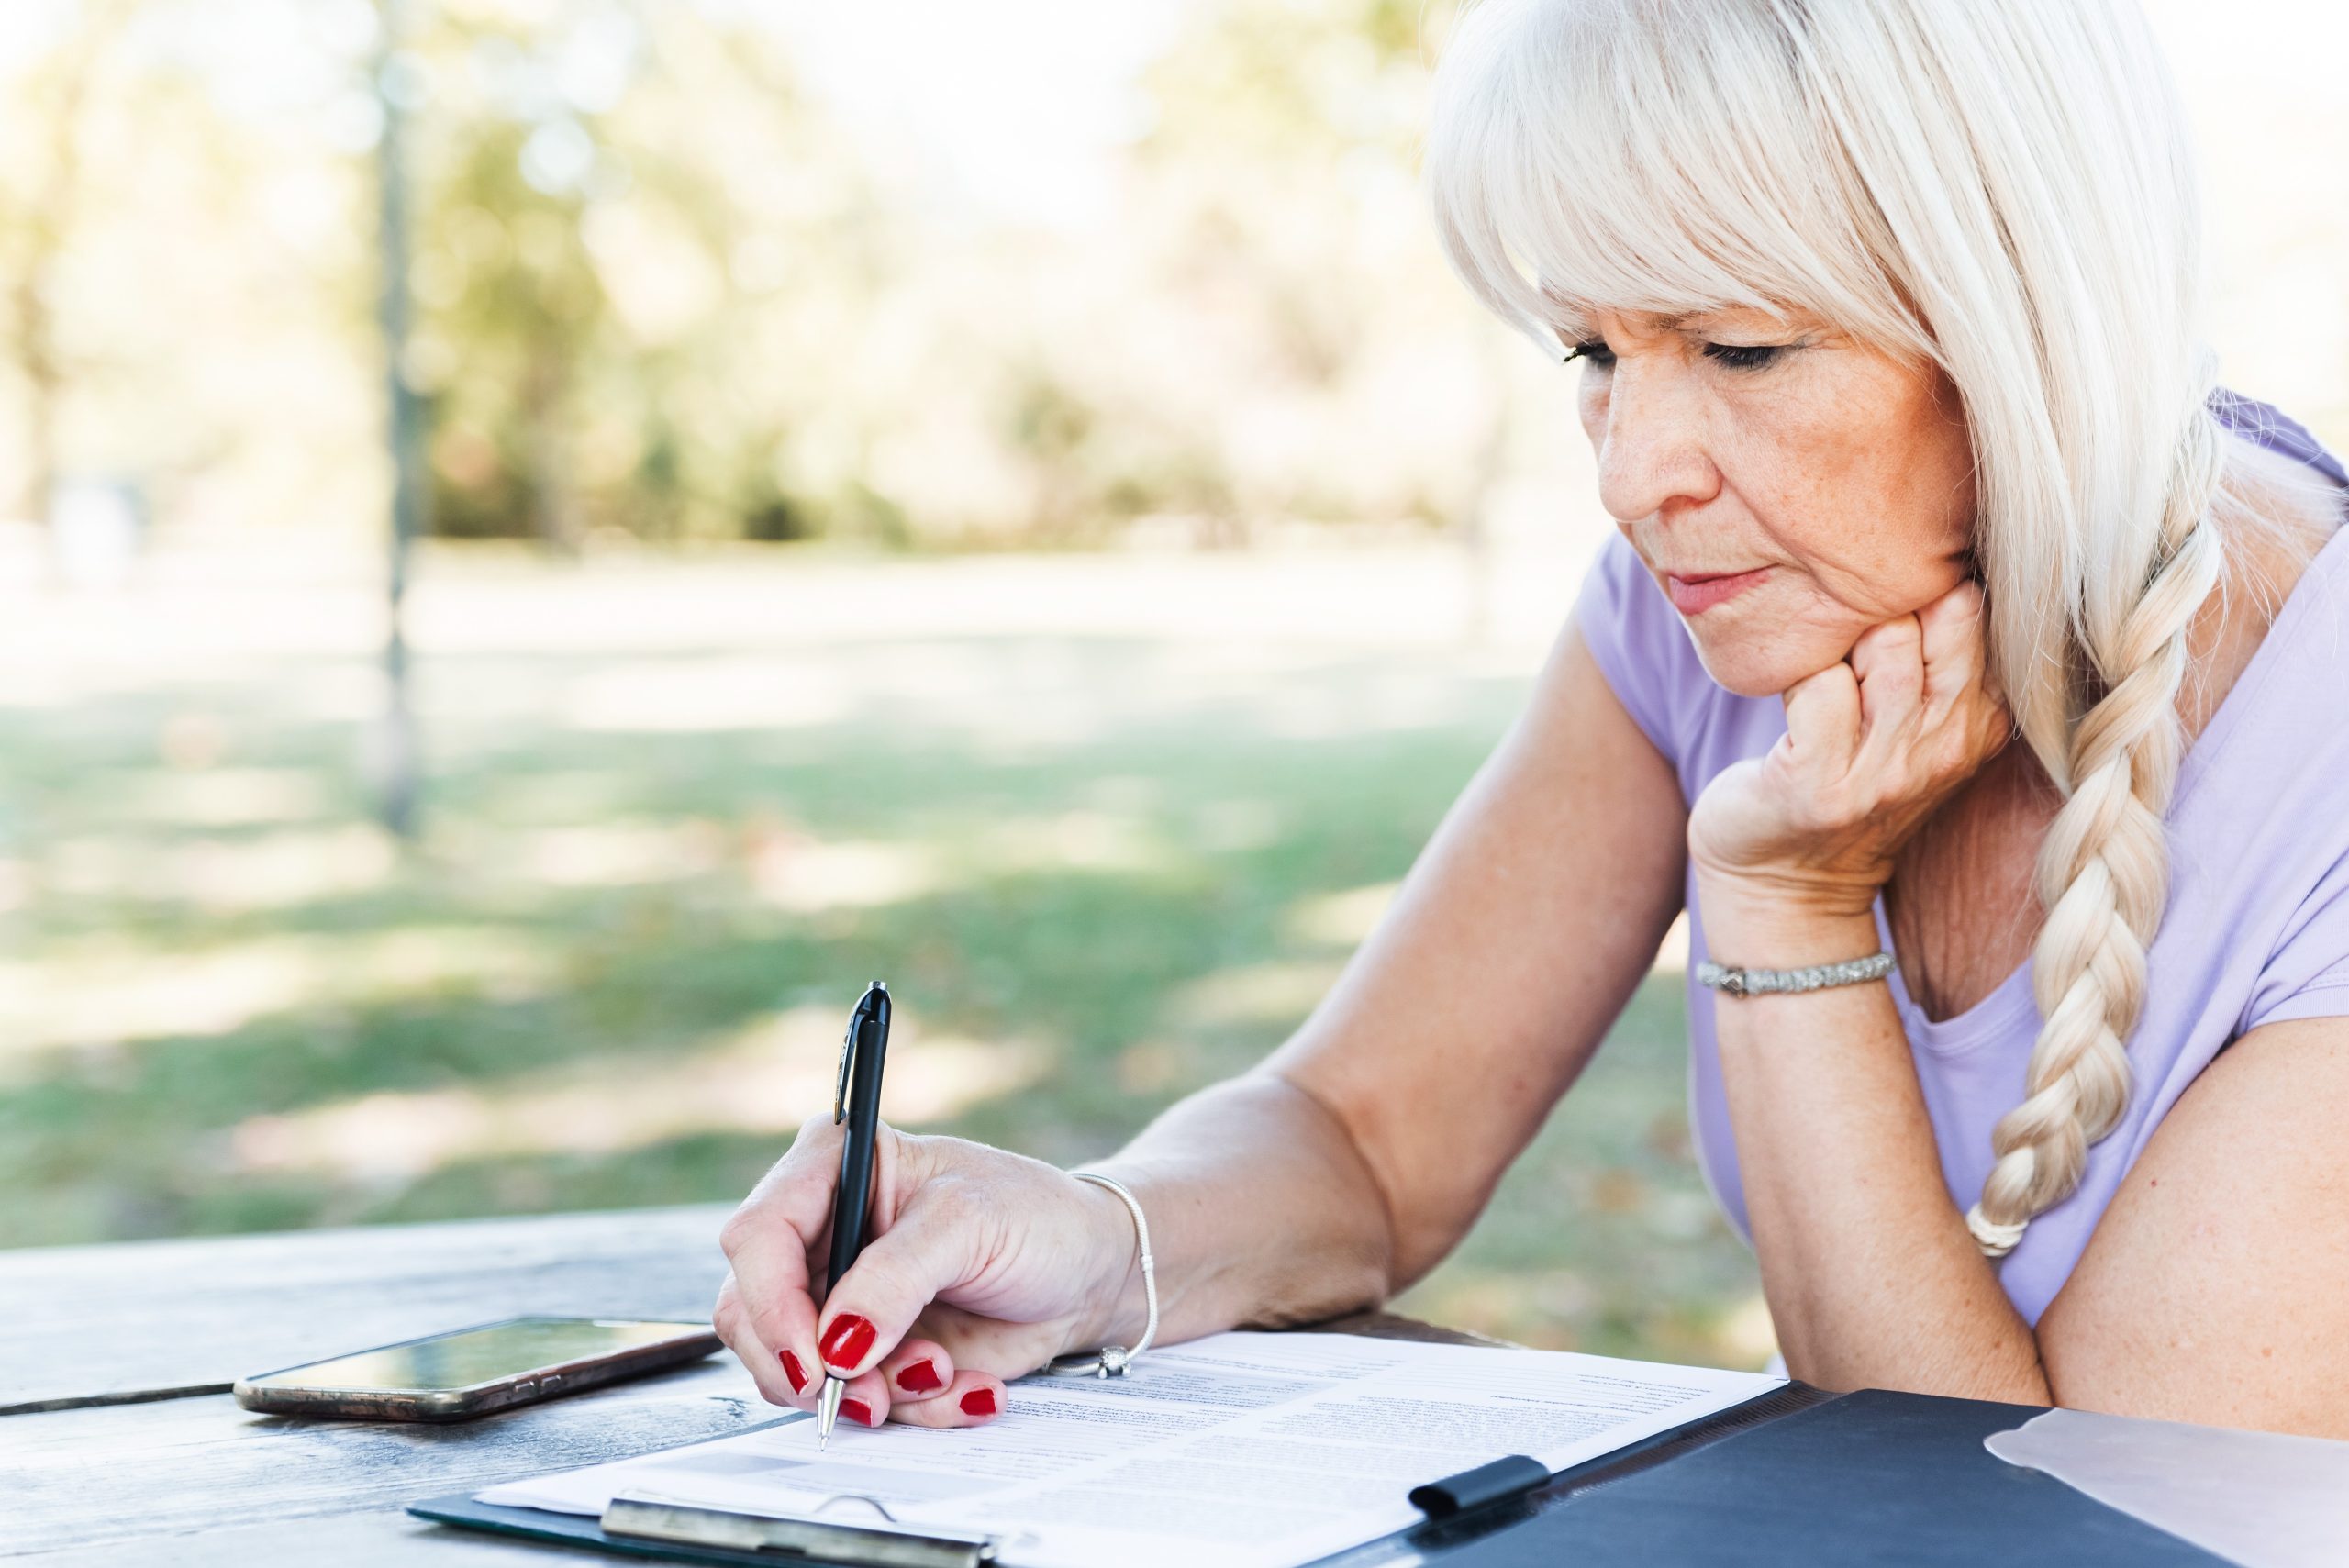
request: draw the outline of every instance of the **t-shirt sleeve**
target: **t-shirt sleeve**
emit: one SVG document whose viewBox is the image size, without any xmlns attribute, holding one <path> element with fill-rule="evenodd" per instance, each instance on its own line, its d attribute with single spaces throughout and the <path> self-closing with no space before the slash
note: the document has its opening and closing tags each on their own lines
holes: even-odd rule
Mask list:
<svg viewBox="0 0 2349 1568">
<path fill-rule="evenodd" d="M 2303 1018 L 2349 1015 L 2349 854 L 2333 864 L 2296 911 L 2260 975 L 2245 1014 L 2243 1033 L 2267 1023 Z"/>
<path fill-rule="evenodd" d="M 1687 680 L 1691 668 L 1702 674 L 1684 627 L 1626 539 L 1619 533 L 1609 538 L 1585 579 L 1573 614 L 1576 628 L 1611 689 L 1649 740 L 1678 769 L 1687 738 Z"/>
</svg>

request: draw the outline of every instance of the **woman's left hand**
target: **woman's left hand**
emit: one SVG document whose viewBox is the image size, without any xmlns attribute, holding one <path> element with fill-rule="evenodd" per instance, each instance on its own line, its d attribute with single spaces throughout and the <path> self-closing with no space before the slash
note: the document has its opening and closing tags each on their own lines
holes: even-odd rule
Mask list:
<svg viewBox="0 0 2349 1568">
<path fill-rule="evenodd" d="M 1747 911 L 1844 917 L 1865 915 L 1892 871 L 1895 854 L 1927 817 L 2005 743 L 2012 730 L 2005 706 L 1986 681 L 1983 597 L 1978 585 L 1966 581 L 1915 614 L 1874 627 L 1860 638 L 1845 660 L 1796 684 L 1784 694 L 1787 731 L 1765 756 L 1728 767 L 1702 792 L 1688 819 L 1688 846 L 1709 925 L 1718 903 Z"/>
</svg>

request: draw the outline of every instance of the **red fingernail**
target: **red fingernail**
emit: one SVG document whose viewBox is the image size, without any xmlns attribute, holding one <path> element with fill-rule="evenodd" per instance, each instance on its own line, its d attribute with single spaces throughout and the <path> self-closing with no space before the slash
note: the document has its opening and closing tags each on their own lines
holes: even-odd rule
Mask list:
<svg viewBox="0 0 2349 1568">
<path fill-rule="evenodd" d="M 835 1318 L 819 1341 L 819 1353 L 828 1366 L 844 1373 L 853 1370 L 870 1350 L 877 1335 L 873 1323 L 860 1315 L 844 1314 Z"/>
<path fill-rule="evenodd" d="M 925 1358 L 900 1369 L 896 1379 L 902 1388 L 907 1392 L 918 1394 L 931 1392 L 944 1385 L 932 1359 Z"/>
<path fill-rule="evenodd" d="M 997 1413 L 998 1407 L 996 1392 L 991 1387 L 979 1387 L 967 1392 L 959 1402 L 962 1412 L 973 1416 L 992 1416 Z"/>
<path fill-rule="evenodd" d="M 787 1349 L 780 1352 L 781 1362 L 795 1393 L 804 1393 L 808 1385 L 808 1380 L 802 1364 L 795 1353 Z"/>
<path fill-rule="evenodd" d="M 843 1399 L 839 1407 L 841 1414 L 862 1424 L 871 1427 L 876 1425 L 871 1407 L 865 1401 L 855 1399 Z"/>
</svg>

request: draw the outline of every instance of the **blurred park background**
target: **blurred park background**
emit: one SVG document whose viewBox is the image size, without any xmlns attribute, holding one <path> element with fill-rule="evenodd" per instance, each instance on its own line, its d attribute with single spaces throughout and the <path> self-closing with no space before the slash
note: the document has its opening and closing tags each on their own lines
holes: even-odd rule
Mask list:
<svg viewBox="0 0 2349 1568">
<path fill-rule="evenodd" d="M 1518 706 L 1603 530 L 1565 372 L 1475 314 L 1436 255 L 1416 179 L 1428 78 L 1453 7 L 1444 0 L 406 0 L 393 17 L 367 0 L 8 0 L 0 33 L 0 1246 L 736 1198 L 825 1096 L 844 1010 L 875 974 L 900 998 L 892 1116 L 1069 1161 L 1104 1152 L 1170 1098 L 1259 1057 L 1312 1006 Z M 1753 1366 L 1771 1349 L 1751 1259 L 1713 1211 L 1687 1146 L 1679 980 L 1669 943 L 1655 975 L 1460 1254 L 1405 1299 L 1409 1310 L 1535 1344 Z M 2228 382 L 2349 444 L 2349 23 L 2332 4 L 2155 2 L 2205 151 L 2217 338 Z M 415 432 L 404 696 L 386 676 L 395 401 Z M 406 276 L 395 400 L 387 391 L 384 279 Z"/>
</svg>

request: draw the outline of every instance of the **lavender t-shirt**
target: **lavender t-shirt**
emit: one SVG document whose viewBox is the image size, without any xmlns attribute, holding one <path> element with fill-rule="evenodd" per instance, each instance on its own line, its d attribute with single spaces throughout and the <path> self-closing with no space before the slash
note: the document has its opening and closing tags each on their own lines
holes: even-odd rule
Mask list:
<svg viewBox="0 0 2349 1568">
<path fill-rule="evenodd" d="M 2072 1271 L 2101 1214 L 2163 1118 L 2199 1073 L 2232 1040 L 2268 1021 L 2349 1014 L 2349 528 L 2328 540 L 2287 600 L 2250 662 L 2185 757 L 2167 821 L 2172 861 L 2168 910 L 2149 955 L 2148 998 L 2128 1047 L 2135 1085 L 2128 1111 L 2112 1133 L 2092 1148 L 2083 1182 L 2073 1195 L 2037 1218 L 1999 1271 L 2017 1311 L 2033 1326 Z M 1682 622 L 1621 536 L 1608 543 L 1584 585 L 1575 612 L 1580 634 L 1628 713 L 1675 767 L 1689 802 L 1727 765 L 1764 754 L 1786 730 L 1780 700 L 1740 698 L 1716 684 L 1704 671 Z M 1889 988 L 1910 1044 L 1951 1198 L 1962 1211 L 1977 1198 L 1993 1159 L 1992 1126 L 2025 1096 L 2025 1072 L 2039 1025 L 2028 962 L 1987 996 L 1958 1016 L 1934 1022 L 1908 996 L 1896 967 Z M 1714 993 L 1689 981 L 1691 1115 L 1699 1162 L 1715 1197 L 1741 1234 L 1752 1238 L 1717 1050 Z M 2232 428 L 2349 488 L 2349 473 L 2302 428 L 2270 406 L 2221 390 L 2210 406 Z M 1708 953 L 1692 882 L 1687 888 L 1691 971 Z"/>
</svg>

